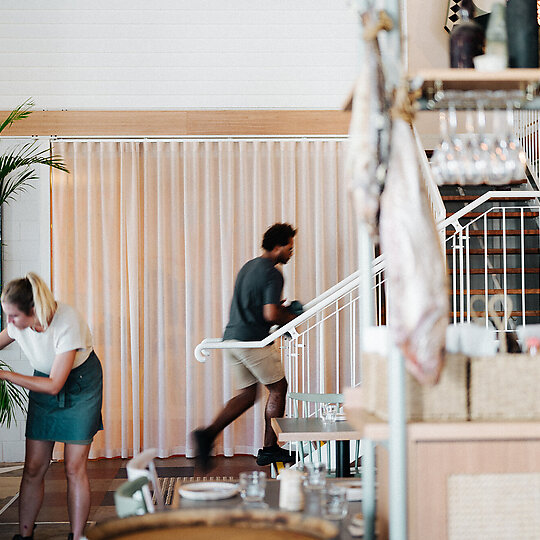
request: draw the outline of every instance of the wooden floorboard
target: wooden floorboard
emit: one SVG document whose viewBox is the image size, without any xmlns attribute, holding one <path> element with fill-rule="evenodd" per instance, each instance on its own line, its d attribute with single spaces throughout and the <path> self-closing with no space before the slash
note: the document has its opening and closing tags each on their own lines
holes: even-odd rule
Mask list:
<svg viewBox="0 0 540 540">
<path fill-rule="evenodd" d="M 44 501 L 37 522 L 35 540 L 66 540 L 69 528 L 66 500 L 66 485 L 63 462 L 52 462 L 45 479 L 45 492 Z M 88 463 L 89 476 L 92 490 L 89 524 L 116 517 L 113 495 L 114 491 L 125 479 L 125 469 L 126 459 L 117 458 L 93 460 Z M 236 456 L 229 458 L 221 456 L 214 458 L 214 468 L 206 475 L 196 468 L 194 459 L 179 456 L 163 459 L 156 459 L 155 463 L 160 477 L 228 477 L 237 478 L 241 471 L 262 470 L 271 475 L 270 467 L 257 467 L 254 456 Z M 22 475 L 22 469 L 2 473 L 1 469 L 15 464 L 0 464 L 0 509 L 10 502 L 17 493 L 19 480 Z M 18 531 L 18 500 L 15 499 L 0 515 L 0 539 L 11 539 Z"/>
</svg>

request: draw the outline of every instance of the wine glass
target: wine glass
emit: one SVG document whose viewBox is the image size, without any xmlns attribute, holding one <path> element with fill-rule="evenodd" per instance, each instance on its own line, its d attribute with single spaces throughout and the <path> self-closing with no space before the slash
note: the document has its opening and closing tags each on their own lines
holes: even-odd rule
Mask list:
<svg viewBox="0 0 540 540">
<path fill-rule="evenodd" d="M 446 161 L 447 174 L 449 183 L 454 183 L 463 184 L 463 168 L 461 162 L 463 147 L 463 140 L 457 133 L 457 115 L 454 103 L 450 103 L 448 110 L 448 135 L 451 142 L 449 150 L 446 155 L 447 163 Z"/>
<path fill-rule="evenodd" d="M 526 156 L 519 139 L 515 134 L 514 127 L 514 114 L 513 107 L 511 102 L 507 102 L 506 113 L 506 127 L 507 149 L 507 162 L 506 166 L 509 174 L 509 180 L 520 179 L 524 178 L 525 174 Z"/>
</svg>

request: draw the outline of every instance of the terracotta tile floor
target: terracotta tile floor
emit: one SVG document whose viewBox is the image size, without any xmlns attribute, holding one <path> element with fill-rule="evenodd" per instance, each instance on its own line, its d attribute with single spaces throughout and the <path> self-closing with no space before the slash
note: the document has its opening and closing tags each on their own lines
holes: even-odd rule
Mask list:
<svg viewBox="0 0 540 540">
<path fill-rule="evenodd" d="M 66 540 L 69 529 L 66 501 L 66 484 L 62 462 L 53 462 L 50 467 L 46 476 L 44 502 L 38 517 L 38 524 L 34 536 L 35 540 Z M 90 461 L 88 468 L 92 492 L 89 522 L 96 523 L 115 516 L 113 492 L 125 479 L 125 466 L 127 459 L 117 459 L 105 459 Z M 215 459 L 215 468 L 207 475 L 202 475 L 195 467 L 194 460 L 183 457 L 175 457 L 154 460 L 160 477 L 195 477 L 209 476 L 238 477 L 239 472 L 250 470 L 265 470 L 270 477 L 270 467 L 260 468 L 256 464 L 253 456 L 236 456 L 231 458 L 219 457 Z M 14 497 L 18 491 L 22 468 L 14 470 L 2 472 L 2 467 L 10 468 L 19 464 L 0 464 L 0 540 L 10 540 L 18 531 L 17 501 Z"/>
</svg>

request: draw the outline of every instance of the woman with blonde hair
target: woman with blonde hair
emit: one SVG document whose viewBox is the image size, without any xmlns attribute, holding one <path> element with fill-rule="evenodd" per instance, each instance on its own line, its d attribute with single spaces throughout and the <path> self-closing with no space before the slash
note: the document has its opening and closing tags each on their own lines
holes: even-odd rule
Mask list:
<svg viewBox="0 0 540 540">
<path fill-rule="evenodd" d="M 16 340 L 35 371 L 32 376 L 0 369 L 0 378 L 30 390 L 26 431 L 26 454 L 19 499 L 19 532 L 12 540 L 31 539 L 44 494 L 44 477 L 50 462 L 55 442 L 64 442 L 65 471 L 67 479 L 68 513 L 72 531 L 67 538 L 77 540 L 82 536 L 90 510 L 90 488 L 87 472 L 87 462 L 91 443 L 95 434 L 103 428 L 101 415 L 102 397 L 102 371 L 100 362 L 92 348 L 92 339 L 87 323 L 73 307 L 56 301 L 44 281 L 34 273 L 28 273 L 26 277 L 9 282 L 2 291 L 1 304 L 7 318 L 7 328 L 0 332 L 0 350 Z"/>
</svg>

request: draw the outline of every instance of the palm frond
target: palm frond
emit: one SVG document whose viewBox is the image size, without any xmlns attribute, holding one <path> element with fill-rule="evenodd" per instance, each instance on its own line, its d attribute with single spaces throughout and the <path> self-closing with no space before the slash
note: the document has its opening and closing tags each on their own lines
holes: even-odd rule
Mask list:
<svg viewBox="0 0 540 540">
<path fill-rule="evenodd" d="M 36 141 L 26 144 L 21 147 L 13 149 L 0 156 L 0 204 L 13 199 L 16 192 L 24 191 L 29 187 L 33 187 L 30 182 L 39 178 L 34 168 L 37 165 L 45 165 L 65 172 L 69 172 L 62 160 L 61 156 L 55 155 L 49 156 L 49 149 L 38 150 Z"/>
<path fill-rule="evenodd" d="M 15 122 L 22 119 L 27 118 L 31 114 L 31 110 L 35 103 L 29 98 L 22 104 L 11 112 L 8 116 L 0 126 L 0 133 L 7 127 L 11 126 Z"/>
<path fill-rule="evenodd" d="M 12 422 L 16 422 L 15 413 L 17 408 L 26 413 L 27 395 L 25 390 L 7 381 L 2 380 L 0 383 L 0 425 L 10 426 Z M 0 368 L 12 371 L 9 365 L 0 360 Z"/>
</svg>

